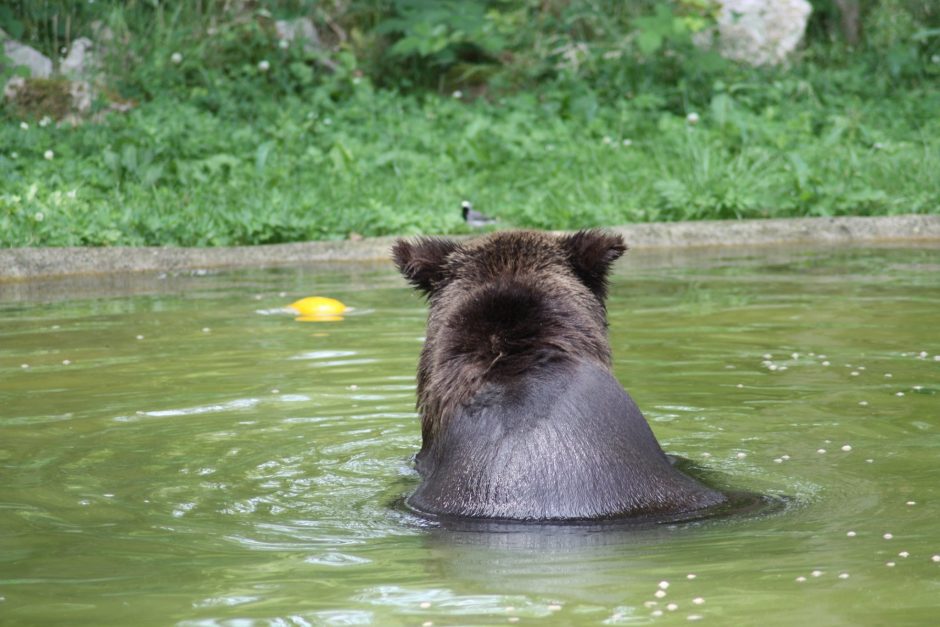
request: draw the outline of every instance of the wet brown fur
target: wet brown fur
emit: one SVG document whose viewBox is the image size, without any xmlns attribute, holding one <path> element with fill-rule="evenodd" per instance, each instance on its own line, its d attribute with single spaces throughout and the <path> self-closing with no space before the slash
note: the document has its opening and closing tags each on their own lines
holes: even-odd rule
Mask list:
<svg viewBox="0 0 940 627">
<path fill-rule="evenodd" d="M 418 372 L 418 408 L 421 416 L 423 444 L 419 459 L 429 451 L 434 438 L 460 407 L 470 401 L 487 381 L 523 375 L 542 363 L 563 359 L 592 360 L 609 370 L 611 359 L 604 302 L 609 267 L 627 248 L 621 237 L 596 230 L 560 236 L 534 231 L 497 232 L 465 243 L 436 238 L 422 238 L 412 241 L 400 240 L 393 249 L 393 258 L 405 277 L 428 296 L 430 308 L 425 345 L 421 354 Z"/>
</svg>

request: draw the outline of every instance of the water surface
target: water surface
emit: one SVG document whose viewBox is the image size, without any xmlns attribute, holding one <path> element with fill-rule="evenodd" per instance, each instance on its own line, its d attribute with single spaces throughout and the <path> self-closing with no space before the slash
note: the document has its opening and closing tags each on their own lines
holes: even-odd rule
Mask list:
<svg viewBox="0 0 940 627">
<path fill-rule="evenodd" d="M 0 624 L 270 625 L 641 624 L 661 623 L 862 625 L 933 624 L 940 610 L 940 499 L 940 252 L 924 248 L 760 250 L 673 257 L 638 251 L 618 263 L 609 305 L 615 373 L 635 397 L 667 452 L 689 458 L 714 485 L 789 497 L 783 511 L 637 529 L 584 528 L 444 529 L 421 520 L 398 505 L 418 482 L 409 460 L 421 442 L 414 406 L 414 373 L 424 331 L 425 305 L 386 264 L 0 284 Z M 338 297 L 356 310 L 339 323 L 302 323 L 268 312 L 308 294 Z"/>
</svg>

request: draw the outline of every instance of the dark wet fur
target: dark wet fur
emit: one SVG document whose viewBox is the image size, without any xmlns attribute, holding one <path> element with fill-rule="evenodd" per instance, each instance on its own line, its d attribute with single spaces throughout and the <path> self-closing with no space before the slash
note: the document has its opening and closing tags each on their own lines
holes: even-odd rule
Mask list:
<svg viewBox="0 0 940 627">
<path fill-rule="evenodd" d="M 620 237 L 595 230 L 564 236 L 522 231 L 496 233 L 463 244 L 443 239 L 400 240 L 393 249 L 394 258 L 405 277 L 428 296 L 430 307 L 427 336 L 418 371 L 418 407 L 421 414 L 423 442 L 416 464 L 424 480 L 408 503 L 414 508 L 434 515 L 492 519 L 541 521 L 605 519 L 628 516 L 671 516 L 720 504 L 726 497 L 673 468 L 636 405 L 611 374 L 605 305 L 609 267 L 627 249 Z"/>
</svg>

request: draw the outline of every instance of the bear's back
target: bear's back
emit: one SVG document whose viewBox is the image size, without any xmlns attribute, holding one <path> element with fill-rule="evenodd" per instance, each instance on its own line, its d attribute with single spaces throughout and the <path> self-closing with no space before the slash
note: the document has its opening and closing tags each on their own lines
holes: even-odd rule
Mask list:
<svg viewBox="0 0 940 627">
<path fill-rule="evenodd" d="M 424 451 L 418 465 L 425 480 L 407 502 L 417 510 L 436 515 L 496 519 L 531 520 L 579 520 L 642 516 L 663 517 L 706 508 L 726 498 L 673 468 L 634 402 L 604 366 L 590 361 L 563 360 L 510 380 L 486 384 L 468 405 L 458 409 L 442 428 L 431 449 Z"/>
</svg>

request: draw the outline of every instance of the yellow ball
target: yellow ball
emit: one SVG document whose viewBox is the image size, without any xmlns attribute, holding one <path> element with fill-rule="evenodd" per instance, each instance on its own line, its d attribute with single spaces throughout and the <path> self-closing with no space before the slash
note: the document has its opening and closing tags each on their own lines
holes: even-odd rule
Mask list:
<svg viewBox="0 0 940 627">
<path fill-rule="evenodd" d="M 326 321 L 333 321 L 341 319 L 341 315 L 346 312 L 347 308 L 343 303 L 335 299 L 323 297 L 308 297 L 299 300 L 287 306 L 297 312 L 299 316 L 298 320 L 313 321 L 321 320 Z"/>
</svg>

